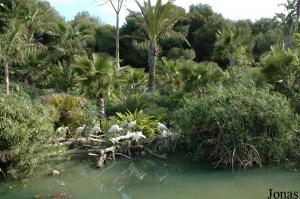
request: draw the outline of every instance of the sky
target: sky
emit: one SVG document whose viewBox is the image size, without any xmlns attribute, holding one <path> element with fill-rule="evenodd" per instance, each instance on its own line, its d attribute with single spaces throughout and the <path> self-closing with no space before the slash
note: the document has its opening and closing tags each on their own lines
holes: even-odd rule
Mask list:
<svg viewBox="0 0 300 199">
<path fill-rule="evenodd" d="M 278 4 L 285 2 L 284 0 L 175 0 L 175 4 L 184 8 L 188 11 L 190 5 L 202 3 L 211 5 L 214 11 L 222 14 L 226 18 L 235 20 L 242 19 L 250 19 L 254 21 L 262 17 L 273 17 L 276 12 L 280 12 L 282 9 Z M 77 13 L 81 11 L 87 11 L 93 16 L 99 17 L 102 22 L 114 25 L 115 23 L 115 14 L 112 6 L 108 3 L 104 5 L 99 5 L 107 0 L 48 0 L 53 7 L 63 16 L 68 20 L 72 20 Z M 121 24 L 125 23 L 125 18 L 128 13 L 127 9 L 138 11 L 138 8 L 134 0 L 125 0 L 124 6 L 120 15 Z M 143 2 L 143 0 L 138 1 Z M 154 2 L 156 0 L 151 0 Z"/>
</svg>

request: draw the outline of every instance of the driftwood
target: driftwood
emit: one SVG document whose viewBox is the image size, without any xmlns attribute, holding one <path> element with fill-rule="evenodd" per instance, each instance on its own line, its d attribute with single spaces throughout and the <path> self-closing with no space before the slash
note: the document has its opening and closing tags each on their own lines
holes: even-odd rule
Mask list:
<svg viewBox="0 0 300 199">
<path fill-rule="evenodd" d="M 113 160 L 115 160 L 115 153 L 116 147 L 114 146 L 100 150 L 100 157 L 97 163 L 97 167 L 101 168 L 106 164 L 107 154 L 109 152 L 111 152 L 113 156 Z"/>
<path fill-rule="evenodd" d="M 97 163 L 97 167 L 102 168 L 106 163 L 107 154 L 105 153 L 101 155 Z"/>
<path fill-rule="evenodd" d="M 101 142 L 99 143 L 106 142 L 104 140 L 96 138 L 90 137 L 89 136 L 89 140 L 95 142 Z"/>
<path fill-rule="evenodd" d="M 77 154 L 86 154 L 90 156 L 98 157 L 97 167 L 101 168 L 105 166 L 109 157 L 112 157 L 113 160 L 115 160 L 115 156 L 118 155 L 132 160 L 131 154 L 131 150 L 140 150 L 144 151 L 149 154 L 161 159 L 165 160 L 167 158 L 166 154 L 158 154 L 154 152 L 148 148 L 140 144 L 136 144 L 136 142 L 132 142 L 132 140 L 136 134 L 133 132 L 128 132 L 127 134 L 109 139 L 104 139 L 105 135 L 89 135 L 88 138 L 70 139 L 68 140 L 60 138 L 56 139 L 54 143 L 61 145 L 59 146 L 75 145 L 75 149 L 70 150 L 66 151 L 66 155 Z M 122 150 L 127 152 L 129 154 L 118 153 L 117 151 L 118 145 L 121 141 L 125 141 L 126 145 L 121 145 L 126 148 Z M 112 144 L 112 146 L 109 146 L 109 140 Z"/>
<path fill-rule="evenodd" d="M 123 140 L 129 140 L 134 137 L 135 134 L 130 132 L 129 132 L 124 136 L 118 136 L 120 137 L 111 138 L 110 141 L 114 144 L 116 144 Z"/>
<path fill-rule="evenodd" d="M 106 136 L 104 135 L 95 135 L 91 134 L 90 136 L 89 134 L 88 140 L 92 141 L 93 142 L 100 142 L 101 143 L 106 141 L 102 138 Z"/>
</svg>

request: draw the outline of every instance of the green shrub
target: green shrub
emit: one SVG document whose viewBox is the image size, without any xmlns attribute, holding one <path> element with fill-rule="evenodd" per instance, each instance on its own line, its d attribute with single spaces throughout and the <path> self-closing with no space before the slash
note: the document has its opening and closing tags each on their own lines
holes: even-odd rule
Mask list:
<svg viewBox="0 0 300 199">
<path fill-rule="evenodd" d="M 55 151 L 55 149 L 50 145 L 53 135 L 54 137 L 54 130 L 47 109 L 38 102 L 31 102 L 30 98 L 21 91 L 16 94 L 12 94 L 11 96 L 7 96 L 1 93 L 0 98 L 0 168 L 15 178 L 26 176 L 32 172 L 33 168 L 37 166 L 40 161 L 44 161 L 46 156 Z"/>
<path fill-rule="evenodd" d="M 130 112 L 124 113 L 126 114 L 118 113 L 117 112 L 117 117 L 123 124 L 127 124 L 132 121 L 136 121 L 136 125 L 135 125 L 133 130 L 136 131 L 140 131 L 148 138 L 154 136 L 157 132 L 158 134 L 157 124 L 158 126 L 158 121 L 152 116 L 150 116 L 146 114 L 141 110 L 140 111 L 136 111 L 132 113 Z"/>
<path fill-rule="evenodd" d="M 21 82 L 16 83 L 12 82 L 10 86 L 12 91 L 19 92 L 24 92 L 28 95 L 29 95 L 32 100 L 38 99 L 42 96 L 44 96 L 53 92 L 53 89 L 40 89 L 29 85 L 25 83 L 19 83 Z M 5 89 L 3 84 L 0 84 L 0 91 L 3 91 L 3 93 Z"/>
<path fill-rule="evenodd" d="M 81 106 L 81 110 L 83 114 L 83 118 L 82 123 L 86 125 L 87 126 L 85 131 L 83 132 L 85 133 L 89 133 L 91 130 L 95 125 L 95 124 L 99 123 L 97 115 L 97 109 L 98 109 L 96 104 L 89 102 L 87 103 L 86 103 Z"/>
<path fill-rule="evenodd" d="M 196 56 L 195 50 L 193 49 L 184 49 L 175 47 L 171 49 L 170 50 L 167 54 L 167 58 L 170 59 L 177 59 L 190 60 L 194 60 Z"/>
<path fill-rule="evenodd" d="M 147 93 L 141 94 L 131 95 L 127 97 L 122 100 L 114 101 L 113 100 L 107 101 L 107 105 L 106 110 L 108 116 L 113 116 L 117 113 L 126 113 L 127 111 L 132 112 L 143 110 L 146 114 L 154 116 L 157 119 L 166 122 L 170 122 L 173 118 L 173 112 L 177 110 L 182 106 L 183 106 L 184 102 L 187 98 L 193 98 L 194 96 L 192 93 L 188 94 L 181 92 L 168 95 L 161 95 L 158 93 Z"/>
<path fill-rule="evenodd" d="M 90 104 L 87 100 L 81 97 L 73 96 L 65 94 L 54 94 L 45 97 L 45 103 L 50 113 L 51 118 L 55 125 L 55 129 L 61 126 L 65 126 L 69 127 L 70 131 L 74 133 L 76 128 L 85 124 L 90 128 L 96 123 L 97 119 L 96 120 L 97 112 L 96 114 L 97 109 L 95 105 Z"/>
<path fill-rule="evenodd" d="M 144 99 L 144 95 L 138 94 L 134 94 L 126 97 L 121 100 L 106 100 L 106 112 L 107 116 L 114 116 L 117 112 L 124 113 L 128 111 L 133 112 L 136 110 L 140 110 L 144 109 L 149 106 L 149 104 L 150 102 Z"/>
<path fill-rule="evenodd" d="M 224 80 L 228 79 L 228 75 L 225 71 L 224 73 L 221 68 L 216 63 L 212 62 L 204 62 L 198 63 L 190 61 L 186 61 L 184 65 L 180 70 L 181 76 L 181 78 L 184 83 L 184 90 L 188 92 L 194 91 L 202 93 L 204 88 L 209 85 L 214 84 L 222 83 Z"/>
<path fill-rule="evenodd" d="M 286 50 L 283 48 L 278 46 L 271 49 L 273 50 L 261 58 L 262 68 L 262 72 L 269 83 L 273 85 L 275 90 L 284 94 L 290 98 L 295 92 L 299 93 L 300 89 L 300 65 L 299 56 L 300 58 L 299 50 L 294 51 L 290 50 Z"/>
<path fill-rule="evenodd" d="M 289 158 L 290 152 L 293 148 L 291 136 L 295 127 L 299 121 L 291 109 L 289 101 L 283 96 L 279 94 L 271 94 L 269 90 L 263 89 L 259 90 L 253 87 L 248 88 L 238 84 L 231 87 L 224 87 L 222 86 L 209 88 L 208 92 L 203 98 L 189 102 L 180 110 L 176 113 L 177 117 L 177 122 L 182 131 L 183 141 L 194 159 L 204 158 L 214 162 L 216 166 L 233 166 L 250 167 L 272 161 L 280 162 Z"/>
</svg>

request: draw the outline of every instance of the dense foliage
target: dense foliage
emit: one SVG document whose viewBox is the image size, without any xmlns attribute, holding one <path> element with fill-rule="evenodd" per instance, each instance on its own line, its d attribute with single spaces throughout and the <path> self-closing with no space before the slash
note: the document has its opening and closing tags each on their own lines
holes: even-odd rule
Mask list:
<svg viewBox="0 0 300 199">
<path fill-rule="evenodd" d="M 54 132 L 49 113 L 39 102 L 32 102 L 28 96 L 22 92 L 18 92 L 18 94 L 14 93 L 10 96 L 0 94 L 0 149 L 0 167 L 14 177 L 21 177 L 31 173 L 33 168 L 39 165 L 41 161 L 45 161 L 48 155 L 56 151 L 50 144 L 53 138 Z"/>
<path fill-rule="evenodd" d="M 0 94 L 0 169 L 14 177 L 28 174 L 53 150 L 49 145 L 52 140 L 57 141 L 57 136 L 54 132 L 60 127 L 69 127 L 70 133 L 67 137 L 87 136 L 95 125 L 99 124 L 103 133 L 108 137 L 126 134 L 126 131 L 113 134 L 106 134 L 109 128 L 116 124 L 127 130 L 129 122 L 135 120 L 137 125 L 132 130 L 143 132 L 147 139 L 143 139 L 143 143 L 154 150 L 164 148 L 187 153 L 194 159 L 205 158 L 215 163 L 215 166 L 249 167 L 272 162 L 285 162 L 299 159 L 297 151 L 300 145 L 298 129 L 300 108 L 300 65 L 299 0 L 288 0 L 284 6 L 285 12 L 276 14 L 275 18 L 263 18 L 256 21 L 244 20 L 232 21 L 213 11 L 209 5 L 203 4 L 191 5 L 189 11 L 174 5 L 172 0 L 165 3 L 159 0 L 153 6 L 149 0 L 139 4 L 140 12 L 130 11 L 125 23 L 120 29 L 120 62 L 114 58 L 116 49 L 115 44 L 117 29 L 113 26 L 105 24 L 85 11 L 77 14 L 72 21 L 67 21 L 56 12 L 47 1 L 35 0 L 1 0 L 0 5 L 0 73 L 1 77 Z M 170 130 L 172 139 L 156 139 L 162 132 L 157 128 L 158 121 L 162 121 Z M 86 126 L 84 133 L 75 135 L 76 128 Z"/>
<path fill-rule="evenodd" d="M 183 133 L 184 144 L 186 144 L 193 158 L 205 158 L 214 162 L 215 166 L 232 166 L 236 165 L 245 168 L 263 164 L 269 161 L 279 162 L 284 161 L 290 157 L 293 146 L 292 138 L 298 122 L 297 117 L 293 112 L 290 107 L 289 101 L 283 96 L 279 94 L 273 94 L 269 91 L 264 89 L 248 88 L 242 85 L 236 85 L 232 87 L 212 87 L 203 98 L 191 101 L 177 113 L 178 117 L 177 121 Z"/>
</svg>

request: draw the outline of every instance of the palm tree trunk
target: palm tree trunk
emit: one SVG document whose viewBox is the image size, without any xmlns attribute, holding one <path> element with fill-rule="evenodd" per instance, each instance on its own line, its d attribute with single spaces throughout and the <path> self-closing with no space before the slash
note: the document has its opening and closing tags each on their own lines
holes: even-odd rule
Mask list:
<svg viewBox="0 0 300 199">
<path fill-rule="evenodd" d="M 10 88 L 9 73 L 9 68 L 8 64 L 5 64 L 5 81 L 6 91 L 6 95 L 8 95 L 9 97 L 10 93 Z"/>
<path fill-rule="evenodd" d="M 105 102 L 103 94 L 100 94 L 98 98 L 98 109 L 99 113 L 98 111 L 98 116 L 100 120 L 105 118 Z"/>
<path fill-rule="evenodd" d="M 151 42 L 149 46 L 148 55 L 148 59 L 149 73 L 149 77 L 148 88 L 150 92 L 152 92 L 156 90 L 155 80 L 156 70 L 156 64 L 158 55 L 157 50 L 157 46 L 156 42 Z"/>
<path fill-rule="evenodd" d="M 119 43 L 119 39 L 120 41 L 119 36 L 119 12 L 116 12 L 117 17 L 116 22 L 116 58 L 118 67 L 120 67 L 120 61 L 119 48 L 120 50 Z"/>
</svg>

